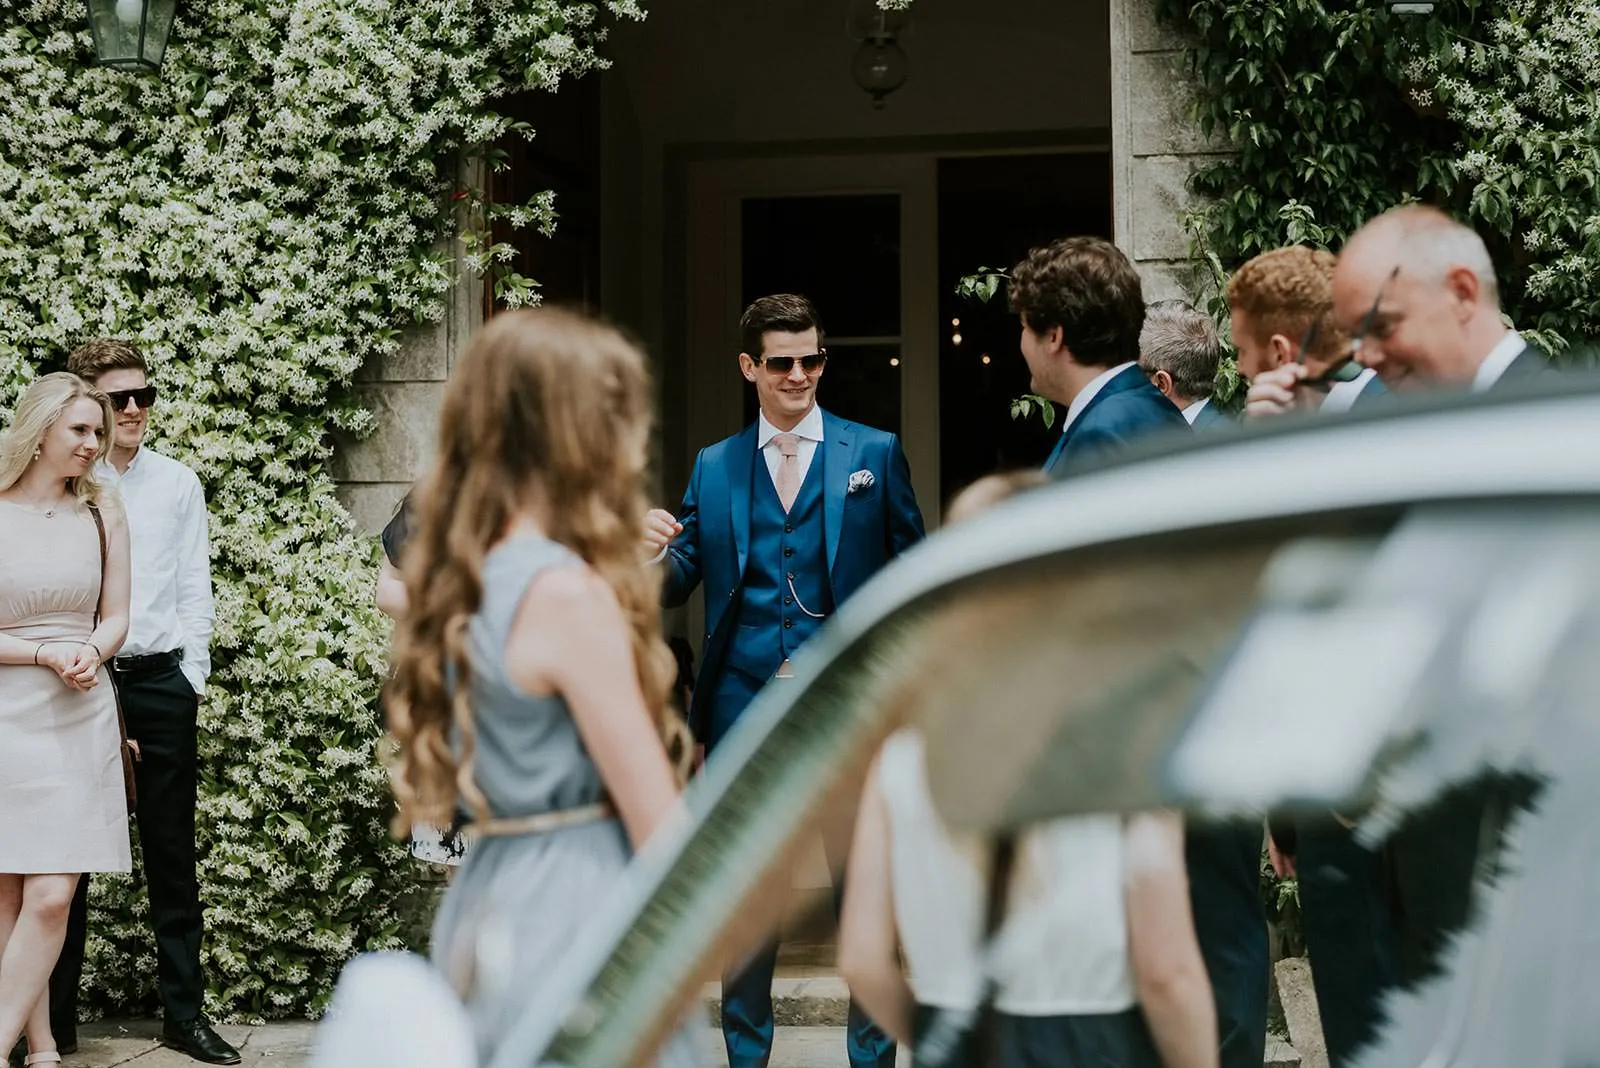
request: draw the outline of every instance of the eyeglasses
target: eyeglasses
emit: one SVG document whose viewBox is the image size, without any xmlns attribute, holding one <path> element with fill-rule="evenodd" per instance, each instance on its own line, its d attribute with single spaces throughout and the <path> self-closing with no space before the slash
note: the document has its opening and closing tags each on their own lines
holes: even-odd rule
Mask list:
<svg viewBox="0 0 1600 1068">
<path fill-rule="evenodd" d="M 1382 302 L 1388 290 L 1401 271 L 1397 264 L 1380 287 L 1371 306 L 1360 322 L 1347 351 L 1317 376 L 1302 380 L 1301 386 L 1326 392 L 1336 385 L 1354 381 L 1359 378 L 1366 368 L 1357 361 L 1357 356 L 1376 319 Z M 1308 351 L 1314 342 L 1323 319 L 1320 313 L 1313 320 L 1302 339 L 1296 362 L 1303 365 Z"/>
<path fill-rule="evenodd" d="M 141 410 L 146 410 L 152 407 L 157 397 L 157 388 L 151 384 L 138 389 L 110 391 L 106 393 L 115 411 L 120 412 L 125 411 L 130 400 Z"/>
<path fill-rule="evenodd" d="M 1352 337 L 1349 358 L 1353 359 L 1360 350 L 1378 315 L 1381 304 L 1390 287 L 1399 275 L 1401 268 L 1398 263 L 1380 286 L 1368 311 L 1360 322 L 1356 331 Z"/>
<path fill-rule="evenodd" d="M 820 371 L 826 363 L 828 353 L 824 350 L 814 353 L 799 355 L 781 355 L 763 356 L 758 362 L 770 373 L 777 375 L 787 375 L 791 372 L 797 360 L 805 373 L 810 374 Z"/>
</svg>

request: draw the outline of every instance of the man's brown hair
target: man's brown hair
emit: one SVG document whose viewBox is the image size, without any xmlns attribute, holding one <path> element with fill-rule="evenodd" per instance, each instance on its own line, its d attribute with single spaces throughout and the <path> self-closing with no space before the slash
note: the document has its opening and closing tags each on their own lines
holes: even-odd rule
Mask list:
<svg viewBox="0 0 1600 1068">
<path fill-rule="evenodd" d="M 69 356 L 67 366 L 69 371 L 92 383 L 96 382 L 101 375 L 113 370 L 134 369 L 148 373 L 147 364 L 139 350 L 130 341 L 108 338 L 96 338 L 82 345 Z"/>
<path fill-rule="evenodd" d="M 1079 364 L 1108 367 L 1137 360 L 1145 307 L 1139 275 L 1118 247 L 1099 237 L 1063 238 L 1033 250 L 1013 269 L 1008 289 L 1011 308 L 1031 331 L 1041 334 L 1060 326 L 1065 346 Z"/>
<path fill-rule="evenodd" d="M 809 329 L 816 329 L 819 347 L 823 344 L 823 331 L 817 310 L 808 298 L 795 294 L 777 294 L 759 298 L 746 309 L 740 319 L 741 340 L 744 352 L 759 361 L 763 354 L 762 345 L 763 334 L 770 331 L 801 333 Z"/>
<path fill-rule="evenodd" d="M 1258 255 L 1241 266 L 1227 282 L 1226 297 L 1229 307 L 1248 316 L 1260 342 L 1278 333 L 1298 344 L 1315 321 L 1319 324 L 1310 354 L 1321 357 L 1331 356 L 1345 343 L 1333 320 L 1331 286 L 1336 257 L 1327 251 L 1297 245 L 1279 248 Z"/>
</svg>

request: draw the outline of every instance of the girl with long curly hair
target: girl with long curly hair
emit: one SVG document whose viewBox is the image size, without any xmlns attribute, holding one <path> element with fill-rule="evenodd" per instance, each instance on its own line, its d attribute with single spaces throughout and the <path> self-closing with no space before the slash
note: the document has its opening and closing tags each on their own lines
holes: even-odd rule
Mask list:
<svg viewBox="0 0 1600 1068">
<path fill-rule="evenodd" d="M 667 703 L 676 665 L 659 631 L 660 580 L 641 552 L 652 391 L 643 354 L 614 330 L 574 314 L 549 309 L 504 313 L 482 330 L 454 369 L 444 398 L 435 464 L 415 492 L 416 523 L 403 563 L 408 609 L 396 629 L 396 669 L 387 700 L 391 730 L 401 746 L 396 766 L 400 833 L 419 821 L 445 826 L 459 803 L 472 817 L 473 846 L 441 906 L 433 933 L 433 957 L 468 1005 L 482 1057 L 489 1057 L 519 1016 L 541 1000 L 540 987 L 591 916 L 598 915 L 630 857 L 675 807 L 688 754 L 686 731 Z M 686 1034 L 669 1046 L 664 1062 L 694 1064 L 695 1045 Z"/>
</svg>

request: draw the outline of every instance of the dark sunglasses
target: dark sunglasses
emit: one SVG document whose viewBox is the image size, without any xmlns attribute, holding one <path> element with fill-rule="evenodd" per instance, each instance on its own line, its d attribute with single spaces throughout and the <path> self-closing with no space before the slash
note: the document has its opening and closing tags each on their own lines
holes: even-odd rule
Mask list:
<svg viewBox="0 0 1600 1068">
<path fill-rule="evenodd" d="M 1323 392 L 1330 390 L 1335 385 L 1356 380 L 1365 369 L 1354 360 L 1355 348 L 1352 349 L 1335 361 L 1319 375 L 1301 380 L 1299 386 Z M 1323 316 L 1320 314 L 1314 318 L 1301 340 L 1295 362 L 1304 365 L 1307 353 L 1317 338 Z"/>
<path fill-rule="evenodd" d="M 130 400 L 141 410 L 146 410 L 152 407 L 157 397 L 157 388 L 151 384 L 139 389 L 110 391 L 106 393 L 115 411 L 124 412 Z"/>
<path fill-rule="evenodd" d="M 1380 287 L 1371 306 L 1362 318 L 1345 354 L 1335 361 L 1318 376 L 1302 380 L 1301 386 L 1326 392 L 1338 384 L 1356 381 L 1366 369 L 1355 359 L 1363 344 L 1364 338 L 1370 331 L 1389 288 L 1401 271 L 1397 264 Z M 1303 365 L 1307 352 L 1316 339 L 1323 318 L 1319 314 L 1312 321 L 1301 341 L 1295 362 Z"/>
<path fill-rule="evenodd" d="M 763 356 L 758 362 L 770 373 L 778 375 L 788 375 L 798 360 L 803 371 L 808 374 L 815 373 L 823 368 L 827 359 L 826 350 L 798 356 L 784 355 Z"/>
</svg>

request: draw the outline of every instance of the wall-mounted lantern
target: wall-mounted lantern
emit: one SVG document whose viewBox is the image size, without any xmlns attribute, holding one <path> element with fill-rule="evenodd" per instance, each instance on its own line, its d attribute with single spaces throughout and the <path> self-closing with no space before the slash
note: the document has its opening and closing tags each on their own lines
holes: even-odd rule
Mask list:
<svg viewBox="0 0 1600 1068">
<path fill-rule="evenodd" d="M 882 109 L 887 96 L 902 86 L 907 79 L 909 66 L 906 54 L 899 44 L 899 38 L 909 25 L 909 14 L 903 10 L 884 10 L 873 0 L 858 0 L 853 6 L 849 21 L 851 37 L 861 42 L 852 63 L 852 74 L 857 85 L 872 97 L 874 108 Z"/>
<path fill-rule="evenodd" d="M 98 64 L 121 70 L 154 72 L 160 69 L 175 19 L 177 0 L 85 0 Z"/>
</svg>

